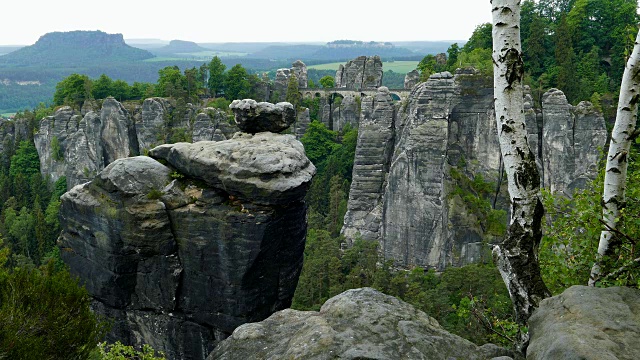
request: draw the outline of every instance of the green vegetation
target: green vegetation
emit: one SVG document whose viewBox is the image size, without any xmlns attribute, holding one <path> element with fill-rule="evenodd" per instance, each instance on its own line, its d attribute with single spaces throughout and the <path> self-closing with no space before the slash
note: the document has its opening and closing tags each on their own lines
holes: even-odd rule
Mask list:
<svg viewBox="0 0 640 360">
<path fill-rule="evenodd" d="M 419 267 L 408 271 L 392 269 L 392 262 L 385 262 L 379 257 L 376 243 L 357 239 L 347 250 L 342 250 L 343 238 L 333 236 L 325 230 L 311 228 L 308 232 L 305 250 L 305 261 L 293 302 L 292 308 L 303 310 L 318 310 L 327 299 L 349 289 L 369 286 L 410 303 L 436 319 L 447 330 L 480 344 L 491 342 L 510 346 L 509 336 L 515 335 L 514 323 L 511 319 L 511 303 L 506 289 L 497 269 L 491 265 L 470 265 L 460 268 L 449 268 L 441 274 L 437 274 L 432 270 L 426 271 Z M 506 336 L 497 335 L 496 332 Z"/>
<path fill-rule="evenodd" d="M 293 301 L 292 307 L 301 310 L 318 310 L 326 300 L 348 289 L 369 286 L 407 301 L 437 319 L 444 328 L 479 344 L 490 342 L 509 346 L 518 330 L 511 316 L 511 303 L 504 284 L 497 270 L 491 265 L 472 265 L 461 268 L 450 268 L 440 274 L 417 267 L 408 271 L 394 269 L 392 262 L 386 262 L 379 256 L 377 243 L 357 240 L 348 248 L 340 233 L 346 208 L 357 139 L 357 130 L 347 127 L 340 133 L 328 130 L 323 124 L 313 120 L 302 139 L 307 155 L 319 170 L 306 197 L 309 207 L 309 225 L 303 268 Z M 487 231 L 497 234 L 504 232 L 505 215 L 503 211 L 493 210 L 486 198 L 493 197 L 494 185 L 477 176 L 471 179 L 458 172 L 453 175 L 459 184 L 458 191 L 454 196 L 462 196 L 465 200 L 474 199 L 469 206 Z"/>
<path fill-rule="evenodd" d="M 11 268 L 3 267 L 9 258 L 9 248 L 3 248 L 0 241 L 0 319 L 4 319 L 0 328 L 0 358 L 15 359 L 86 359 L 107 331 L 107 324 L 97 318 L 89 308 L 90 298 L 86 290 L 78 285 L 77 279 L 72 278 L 58 260 L 49 260 L 45 267 L 37 269 L 26 266 Z"/>
<path fill-rule="evenodd" d="M 602 110 L 607 120 L 612 120 L 615 114 L 618 93 L 625 62 L 631 51 L 638 28 L 637 0 L 568 0 L 564 1 L 546 0 L 524 0 L 521 7 L 521 32 L 525 69 L 525 83 L 530 86 L 535 100 L 540 102 L 542 93 L 552 87 L 561 89 L 573 105 L 584 100 L 594 100 L 596 107 Z M 491 58 L 492 46 L 491 23 L 478 25 L 469 40 L 461 49 L 454 43 L 447 52 L 449 57 L 446 64 L 435 64 L 435 57 L 428 55 L 417 65 L 422 74 L 422 79 L 426 79 L 430 73 L 447 70 L 452 72 L 458 67 L 473 67 L 489 77 L 494 69 Z"/>
<path fill-rule="evenodd" d="M 573 285 L 587 283 L 597 252 L 598 243 L 602 227 L 602 208 L 601 201 L 603 190 L 604 175 L 602 170 L 600 176 L 583 190 L 577 191 L 571 200 L 560 195 L 554 196 L 548 192 L 544 192 L 544 204 L 549 220 L 544 229 L 544 237 L 541 244 L 540 260 L 543 278 L 551 291 L 556 294 Z M 596 285 L 601 286 L 630 286 L 640 288 L 640 250 L 636 244 L 640 236 L 640 167 L 639 152 L 637 148 L 631 152 L 627 178 L 627 201 L 612 242 L 620 245 L 616 254 L 604 259 L 604 274 L 610 274 Z"/>
<path fill-rule="evenodd" d="M 152 347 L 147 344 L 143 345 L 141 350 L 139 351 L 135 349 L 131 346 L 127 346 L 118 341 L 114 344 L 99 343 L 97 353 L 95 351 L 90 358 L 90 360 L 165 360 L 163 352 L 156 352 Z"/>
</svg>

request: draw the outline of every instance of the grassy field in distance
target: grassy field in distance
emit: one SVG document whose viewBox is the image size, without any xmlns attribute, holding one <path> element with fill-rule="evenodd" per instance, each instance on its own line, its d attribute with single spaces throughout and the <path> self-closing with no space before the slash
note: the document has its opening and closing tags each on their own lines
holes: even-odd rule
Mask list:
<svg viewBox="0 0 640 360">
<path fill-rule="evenodd" d="M 183 53 L 171 54 L 175 56 L 167 57 L 157 57 L 144 60 L 146 62 L 172 61 L 191 60 L 205 60 L 210 61 L 214 56 L 223 57 L 238 56 L 238 57 L 247 55 L 247 53 L 235 52 L 204 51 L 199 52 L 189 53 Z"/>
<path fill-rule="evenodd" d="M 392 62 L 383 62 L 383 70 L 388 71 L 390 70 L 396 73 L 405 74 L 415 69 L 419 62 L 417 61 L 396 61 Z M 324 64 L 308 66 L 309 69 L 326 70 L 337 70 L 340 64 L 345 64 L 343 63 L 327 63 L 329 64 Z"/>
</svg>

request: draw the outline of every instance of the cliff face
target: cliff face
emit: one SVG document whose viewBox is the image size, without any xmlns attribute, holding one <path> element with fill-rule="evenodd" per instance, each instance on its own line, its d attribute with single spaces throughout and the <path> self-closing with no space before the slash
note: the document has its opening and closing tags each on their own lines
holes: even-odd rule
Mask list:
<svg viewBox="0 0 640 360">
<path fill-rule="evenodd" d="M 379 242 L 382 255 L 401 266 L 429 266 L 441 269 L 451 265 L 459 266 L 478 261 L 489 255 L 489 245 L 495 238 L 465 196 L 482 197 L 496 209 L 509 212 L 506 183 L 497 188 L 502 170 L 493 109 L 493 93 L 490 82 L 473 71 L 460 71 L 454 76 L 449 73 L 434 74 L 429 80 L 414 87 L 409 98 L 397 115 L 391 112 L 378 115 L 375 130 L 367 120 L 364 101 L 350 195 L 343 233 L 350 241 L 358 237 Z M 598 148 L 604 146 L 606 139 L 604 120 L 587 102 L 574 108 L 569 105 L 561 92 L 552 88 L 544 97 L 542 112 L 536 113 L 529 95 L 525 108 L 530 143 L 535 153 L 542 155 L 539 164 L 548 188 L 570 195 L 574 189 L 584 186 L 587 180 L 595 178 L 597 160 L 600 155 Z M 493 188 L 483 195 L 473 190 L 466 195 L 465 184 L 489 182 Z"/>
<path fill-rule="evenodd" d="M 205 140 L 224 140 L 230 137 L 238 128 L 230 123 L 227 113 L 213 108 L 197 109 L 191 106 L 180 113 L 168 99 L 156 98 L 146 99 L 141 106 L 128 106 L 129 110 L 113 98 L 106 98 L 100 107 L 95 104 L 84 104 L 82 113 L 77 113 L 69 107 L 61 107 L 54 115 L 41 120 L 39 130 L 34 136 L 34 141 L 39 154 L 42 174 L 54 181 L 65 175 L 69 189 L 78 184 L 87 182 L 110 163 L 118 159 L 141 154 L 155 146 L 168 141 L 167 134 L 179 130 L 194 141 Z"/>
<path fill-rule="evenodd" d="M 348 239 L 353 240 L 359 231 L 361 238 L 368 240 L 375 240 L 379 238 L 380 225 L 382 214 L 381 202 L 386 175 L 389 170 L 394 143 L 396 110 L 387 88 L 382 87 L 375 96 L 365 97 L 362 101 L 362 120 L 359 125 L 358 140 L 354 162 L 352 185 L 349 194 L 348 210 L 345 216 L 345 224 L 351 224 L 345 228 L 344 234 Z"/>
<path fill-rule="evenodd" d="M 382 62 L 379 56 L 365 57 L 367 56 L 361 56 L 348 62 L 344 65 L 340 65 L 335 77 L 335 88 L 345 88 L 358 90 L 365 89 L 376 89 L 382 85 L 383 70 L 382 69 Z"/>
<path fill-rule="evenodd" d="M 590 103 L 582 102 L 574 108 L 570 105 L 562 92 L 556 89 L 552 89 L 543 95 L 542 104 L 543 123 L 542 144 L 543 185 L 551 191 L 570 196 L 576 188 L 583 188 L 597 171 L 597 164 L 601 156 L 599 148 L 603 148 L 607 138 L 607 131 L 602 116 L 595 111 Z"/>
<path fill-rule="evenodd" d="M 273 312 L 290 306 L 302 265 L 306 230 L 306 206 L 303 200 L 315 169 L 305 155 L 303 147 L 293 136 L 263 132 L 256 134 L 239 132 L 232 139 L 216 142 L 180 143 L 160 146 L 150 151 L 151 157 L 129 157 L 116 160 L 103 169 L 92 181 L 76 186 L 62 197 L 61 214 L 62 233 L 59 242 L 64 259 L 73 274 L 78 275 L 93 298 L 95 311 L 115 320 L 107 340 L 136 345 L 147 343 L 165 352 L 170 359 L 204 359 L 216 344 L 243 323 L 262 320 Z"/>
</svg>

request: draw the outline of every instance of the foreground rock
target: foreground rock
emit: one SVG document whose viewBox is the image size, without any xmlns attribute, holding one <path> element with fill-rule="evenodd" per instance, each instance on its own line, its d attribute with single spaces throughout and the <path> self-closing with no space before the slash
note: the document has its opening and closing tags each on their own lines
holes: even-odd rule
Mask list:
<svg viewBox="0 0 640 360">
<path fill-rule="evenodd" d="M 258 323 L 245 324 L 236 329 L 231 337 L 224 341 L 209 355 L 208 360 L 265 359 L 380 359 L 469 359 L 491 359 L 495 357 L 513 355 L 508 351 L 491 344 L 480 347 L 442 329 L 437 321 L 408 304 L 370 288 L 361 288 L 347 291 L 328 300 L 318 312 L 309 311 L 283 310 Z"/>
<path fill-rule="evenodd" d="M 640 343 L 638 336 L 640 332 L 640 290 L 622 287 L 600 288 L 581 286 L 573 286 L 560 295 L 543 300 L 530 319 L 530 344 L 527 350 L 527 359 L 532 360 L 554 359 L 609 360 L 636 360 L 640 354 Z"/>
<path fill-rule="evenodd" d="M 253 134 L 266 131 L 279 133 L 287 129 L 296 119 L 296 114 L 293 105 L 287 102 L 282 102 L 275 104 L 264 102 L 257 102 L 251 99 L 246 99 L 242 100 L 235 100 L 230 104 L 229 108 L 233 111 L 237 125 L 242 131 Z"/>
<path fill-rule="evenodd" d="M 107 340 L 139 346 L 145 342 L 166 353 L 169 359 L 204 359 L 218 343 L 243 323 L 263 320 L 274 312 L 290 306 L 302 265 L 306 228 L 306 206 L 303 199 L 315 169 L 304 154 L 302 146 L 293 136 L 265 133 L 257 135 L 243 134 L 226 141 L 167 145 L 151 150 L 151 155 L 163 160 L 167 166 L 149 157 L 120 158 L 109 165 L 91 182 L 76 186 L 62 197 L 61 212 L 62 234 L 60 238 L 62 258 L 85 285 L 94 300 L 94 310 L 115 321 Z"/>
</svg>

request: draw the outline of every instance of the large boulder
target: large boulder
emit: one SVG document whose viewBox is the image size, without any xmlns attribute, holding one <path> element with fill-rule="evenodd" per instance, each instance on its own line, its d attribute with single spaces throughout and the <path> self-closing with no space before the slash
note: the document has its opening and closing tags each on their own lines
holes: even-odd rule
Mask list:
<svg viewBox="0 0 640 360">
<path fill-rule="evenodd" d="M 204 359 L 218 343 L 243 323 L 263 320 L 274 312 L 290 306 L 302 265 L 306 230 L 306 208 L 304 197 L 315 169 L 306 157 L 301 144 L 291 135 L 262 133 L 257 135 L 244 134 L 233 139 L 217 142 L 181 143 L 152 149 L 150 154 L 165 161 L 166 166 L 149 157 L 122 158 L 112 162 L 90 182 L 79 185 L 63 195 L 60 214 L 63 230 L 59 242 L 63 259 L 91 293 L 94 310 L 114 321 L 106 340 L 139 346 L 146 343 L 166 353 L 169 359 Z"/>
<path fill-rule="evenodd" d="M 230 194 L 261 204 L 282 204 L 301 199 L 306 192 L 316 168 L 306 157 L 302 144 L 291 135 L 282 135 L 265 132 L 254 135 L 239 132 L 232 140 L 216 142 L 182 143 L 162 145 L 150 151 L 152 157 L 165 160 L 180 172 L 203 181 L 212 186 L 223 189 Z"/>
<path fill-rule="evenodd" d="M 573 286 L 559 295 L 543 300 L 538 308 L 529 320 L 530 342 L 527 352 L 527 360 L 634 360 L 640 357 L 640 342 L 638 338 L 640 331 L 640 290 L 623 287 L 599 288 L 580 286 Z"/>
<path fill-rule="evenodd" d="M 262 322 L 246 324 L 239 327 L 209 355 L 208 360 L 268 359 L 304 359 L 308 360 L 331 359 L 375 359 L 379 360 L 418 359 L 491 359 L 502 355 L 511 360 L 512 352 L 491 344 L 479 346 L 446 331 L 432 318 L 408 304 L 370 288 L 362 288 L 347 291 L 328 300 L 318 312 L 287 309 L 274 314 Z"/>
<path fill-rule="evenodd" d="M 296 118 L 296 113 L 292 104 L 287 102 L 282 102 L 275 104 L 264 102 L 257 102 L 252 99 L 246 99 L 242 100 L 234 100 L 229 106 L 235 116 L 236 123 L 240 130 L 249 133 L 255 134 L 255 133 L 268 131 L 270 132 L 279 133 L 289 128 L 289 126 L 295 122 Z"/>
</svg>

